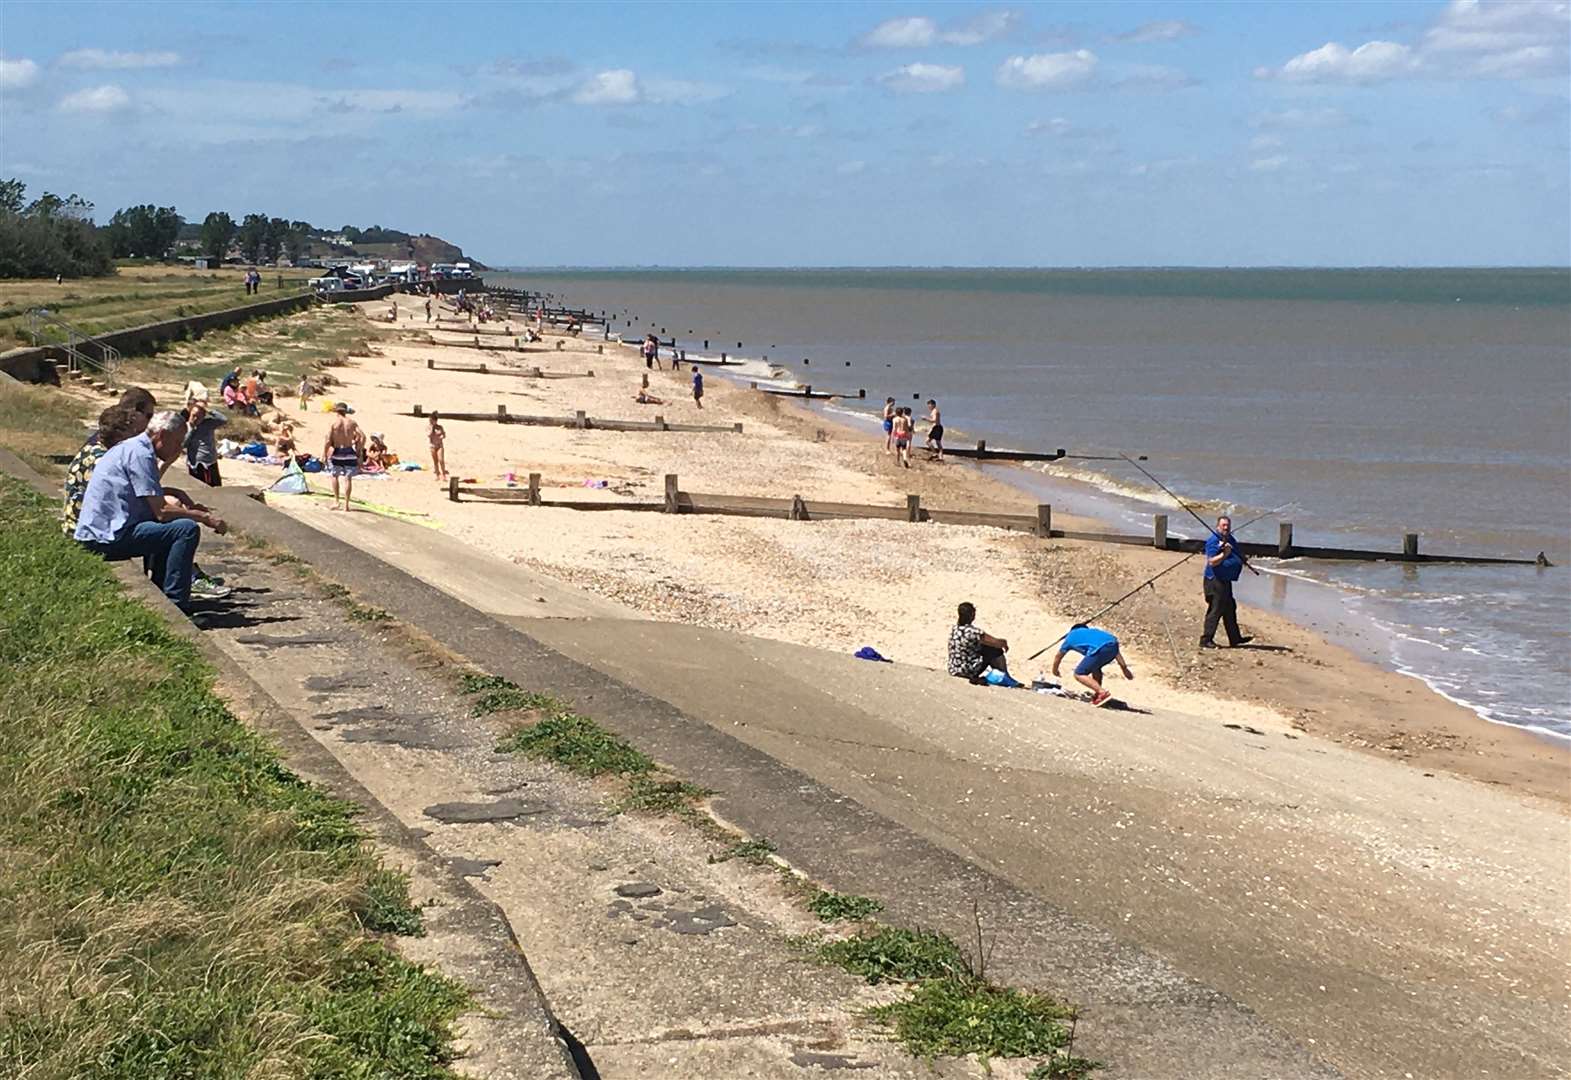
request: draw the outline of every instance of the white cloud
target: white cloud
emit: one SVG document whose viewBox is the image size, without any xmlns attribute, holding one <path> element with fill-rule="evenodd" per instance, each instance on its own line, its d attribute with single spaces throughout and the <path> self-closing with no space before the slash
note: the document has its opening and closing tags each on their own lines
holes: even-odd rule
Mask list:
<svg viewBox="0 0 1571 1080">
<path fill-rule="evenodd" d="M 1260 152 L 1282 148 L 1285 144 L 1285 140 L 1281 136 L 1264 134 L 1255 136 L 1250 142 L 1249 147 L 1251 151 Z"/>
<path fill-rule="evenodd" d="M 1571 71 L 1567 40 L 1571 37 L 1571 4 L 1563 0 L 1452 0 L 1414 45 L 1374 40 L 1350 50 L 1336 41 L 1294 57 L 1278 68 L 1259 67 L 1255 76 L 1301 82 L 1371 84 L 1403 77 L 1425 77 L 1437 79 L 1523 79 L 1543 76 L 1565 78 Z"/>
<path fill-rule="evenodd" d="M 654 104 L 690 105 L 715 101 L 728 95 L 729 91 L 717 85 L 692 81 L 651 78 L 640 83 L 644 100 Z"/>
<path fill-rule="evenodd" d="M 1114 40 L 1132 43 L 1142 43 L 1171 41 L 1194 35 L 1199 31 L 1194 25 L 1180 19 L 1150 21 L 1141 25 L 1134 30 L 1114 36 Z"/>
<path fill-rule="evenodd" d="M 171 51 L 127 52 L 87 48 L 66 52 L 59 59 L 60 66 L 84 70 L 128 70 L 177 66 L 181 61 L 180 54 Z"/>
<path fill-rule="evenodd" d="M 921 48 L 938 44 L 973 46 L 1003 37 L 1015 30 L 1024 21 L 1019 12 L 1005 9 L 980 12 L 969 19 L 940 28 L 936 21 L 923 15 L 885 20 L 855 42 L 861 48 Z"/>
<path fill-rule="evenodd" d="M 641 93 L 635 73 L 627 68 L 599 72 L 572 92 L 570 99 L 575 104 L 591 106 L 615 106 L 635 104 L 641 100 Z"/>
<path fill-rule="evenodd" d="M 1083 49 L 1072 52 L 1049 53 L 1012 57 L 1004 61 L 997 71 L 996 78 L 999 85 L 1015 89 L 1065 89 L 1079 85 L 1089 80 L 1095 73 L 1098 61 L 1094 53 Z"/>
<path fill-rule="evenodd" d="M 122 110 L 130 105 L 130 97 L 121 87 L 111 84 L 80 90 L 68 95 L 59 102 L 58 108 L 63 111 L 104 113 Z"/>
<path fill-rule="evenodd" d="M 1266 157 L 1253 159 L 1249 164 L 1249 170 L 1257 172 L 1272 172 L 1279 171 L 1287 165 L 1289 160 L 1285 155 L 1274 155 Z"/>
<path fill-rule="evenodd" d="M 1160 65 L 1136 65 L 1113 83 L 1116 87 L 1126 90 L 1177 90 L 1199 85 L 1199 80 L 1181 69 Z"/>
<path fill-rule="evenodd" d="M 0 89 L 9 90 L 23 89 L 35 83 L 40 67 L 30 59 L 15 59 L 0 57 Z"/>
<path fill-rule="evenodd" d="M 865 160 L 852 160 L 844 163 L 837 167 L 836 172 L 841 175 L 851 176 L 860 174 L 866 170 L 867 164 Z"/>
<path fill-rule="evenodd" d="M 1409 46 L 1385 41 L 1371 41 L 1351 50 L 1336 42 L 1330 42 L 1318 48 L 1291 58 L 1280 69 L 1258 68 L 1255 73 L 1258 78 L 1279 78 L 1287 81 L 1302 82 L 1367 84 L 1385 81 L 1413 73 L 1420 63 Z"/>
<path fill-rule="evenodd" d="M 965 79 L 963 67 L 921 63 L 911 63 L 878 77 L 879 84 L 897 93 L 927 93 L 948 91 L 964 85 Z"/>
<path fill-rule="evenodd" d="M 1047 120 L 1038 120 L 1030 122 L 1025 129 L 1028 134 L 1037 135 L 1066 136 L 1074 129 L 1074 125 L 1064 117 L 1055 117 Z"/>
<path fill-rule="evenodd" d="M 654 78 L 641 81 L 631 69 L 613 69 L 597 73 L 567 94 L 567 99 L 575 104 L 589 106 L 625 106 L 643 103 L 686 105 L 713 101 L 726 96 L 729 90 L 712 84 L 681 80 Z"/>
<path fill-rule="evenodd" d="M 391 89 L 359 89 L 321 95 L 320 102 L 325 108 L 376 113 L 443 112 L 456 108 L 463 103 L 464 98 L 456 92 Z"/>
<path fill-rule="evenodd" d="M 1340 109 L 1331 107 L 1309 109 L 1295 108 L 1258 114 L 1251 119 L 1251 126 L 1261 129 L 1288 129 L 1292 130 L 1337 128 L 1347 126 L 1351 121 L 1349 115 Z"/>
</svg>

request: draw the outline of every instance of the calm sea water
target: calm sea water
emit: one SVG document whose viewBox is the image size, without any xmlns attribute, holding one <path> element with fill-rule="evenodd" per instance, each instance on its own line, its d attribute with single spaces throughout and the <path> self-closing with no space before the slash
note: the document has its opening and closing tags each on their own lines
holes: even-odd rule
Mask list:
<svg viewBox="0 0 1571 1080">
<path fill-rule="evenodd" d="M 624 333 L 662 330 L 691 351 L 767 358 L 791 379 L 833 389 L 867 388 L 868 402 L 834 406 L 867 419 L 888 394 L 903 402 L 936 397 L 951 431 L 1001 446 L 1149 455 L 1148 468 L 1185 499 L 1234 508 L 1241 519 L 1287 502 L 1292 509 L 1255 526 L 1246 537 L 1272 543 L 1278 519 L 1294 522 L 1297 542 L 1400 550 L 1403 532 L 1419 531 L 1423 551 L 1518 556 L 1548 555 L 1555 568 L 1286 562 L 1241 586 L 1242 599 L 1310 622 L 1362 656 L 1416 677 L 1489 719 L 1571 737 L 1571 293 L 1571 270 L 708 270 L 493 272 L 489 281 L 551 292 L 574 305 L 618 313 Z M 1011 474 L 1058 505 L 1146 529 L 1153 510 L 1168 511 L 1176 532 L 1188 518 L 1121 461 L 1081 461 Z"/>
</svg>

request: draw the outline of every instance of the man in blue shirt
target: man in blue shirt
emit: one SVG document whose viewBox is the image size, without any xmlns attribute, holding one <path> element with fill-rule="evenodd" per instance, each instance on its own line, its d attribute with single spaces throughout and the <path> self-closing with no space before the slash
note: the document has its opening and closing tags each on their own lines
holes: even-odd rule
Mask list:
<svg viewBox="0 0 1571 1080">
<path fill-rule="evenodd" d="M 1200 648 L 1215 649 L 1214 637 L 1219 621 L 1224 625 L 1231 648 L 1248 643 L 1252 639 L 1241 634 L 1237 619 L 1237 608 L 1232 586 L 1238 579 L 1245 564 L 1241 555 L 1237 552 L 1231 532 L 1231 519 L 1225 515 L 1218 518 L 1216 529 L 1206 542 L 1203 587 L 1207 608 Z"/>
<path fill-rule="evenodd" d="M 1116 661 L 1126 679 L 1132 680 L 1134 676 L 1121 654 L 1118 639 L 1113 634 L 1082 623 L 1074 625 L 1064 638 L 1052 665 L 1052 676 L 1059 677 L 1062 660 L 1068 652 L 1080 653 L 1083 657 L 1073 672 L 1076 680 L 1093 692 L 1091 704 L 1101 707 L 1111 700 L 1111 694 L 1103 688 L 1101 672 L 1110 663 Z"/>
<path fill-rule="evenodd" d="M 189 607 L 194 559 L 201 523 L 221 534 L 228 530 L 225 522 L 200 505 L 186 505 L 164 493 L 159 471 L 182 453 L 187 432 L 185 421 L 179 413 L 166 411 L 155 414 L 143 433 L 118 443 L 100 458 L 84 495 L 74 537 L 90 550 L 113 560 L 140 556 L 167 597 L 183 609 Z"/>
<path fill-rule="evenodd" d="M 702 399 L 704 391 L 703 380 L 703 376 L 701 370 L 695 365 L 693 369 L 692 384 L 692 391 L 695 404 L 698 408 L 702 409 Z"/>
</svg>

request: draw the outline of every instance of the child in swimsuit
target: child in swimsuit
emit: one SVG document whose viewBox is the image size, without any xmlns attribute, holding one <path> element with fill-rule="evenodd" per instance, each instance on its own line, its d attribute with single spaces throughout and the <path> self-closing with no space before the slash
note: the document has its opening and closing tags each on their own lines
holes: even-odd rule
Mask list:
<svg viewBox="0 0 1571 1080">
<path fill-rule="evenodd" d="M 883 409 L 882 420 L 882 426 L 886 436 L 886 453 L 893 450 L 893 420 L 897 411 L 894 397 L 888 397 Z"/>
<path fill-rule="evenodd" d="M 910 468 L 909 451 L 912 428 L 912 423 L 909 410 L 902 408 L 897 410 L 893 420 L 893 427 L 892 431 L 897 458 L 906 468 Z"/>
</svg>

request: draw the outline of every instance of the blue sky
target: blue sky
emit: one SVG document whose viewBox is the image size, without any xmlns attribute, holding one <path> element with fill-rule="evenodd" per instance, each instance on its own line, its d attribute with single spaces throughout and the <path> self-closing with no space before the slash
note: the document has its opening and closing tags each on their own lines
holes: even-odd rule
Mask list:
<svg viewBox="0 0 1571 1080">
<path fill-rule="evenodd" d="M 101 221 L 124 204 L 173 204 L 190 219 L 214 209 L 438 233 L 491 265 L 1321 265 L 1558 264 L 1570 263 L 1567 2 L 961 5 L 913 4 L 45 4 L 9 0 L 0 7 L 0 175 L 95 201 Z"/>
</svg>

